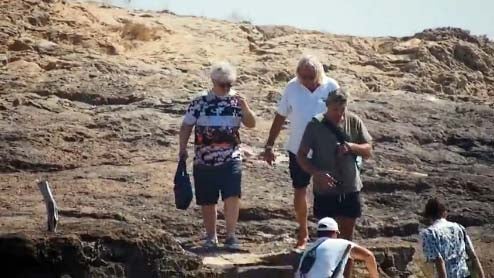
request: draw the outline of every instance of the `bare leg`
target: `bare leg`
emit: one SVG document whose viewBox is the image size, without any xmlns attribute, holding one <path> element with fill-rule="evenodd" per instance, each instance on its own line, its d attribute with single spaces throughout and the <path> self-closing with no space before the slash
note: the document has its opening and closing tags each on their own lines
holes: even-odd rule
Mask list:
<svg viewBox="0 0 494 278">
<path fill-rule="evenodd" d="M 355 226 L 356 219 L 354 218 L 342 217 L 337 217 L 336 220 L 338 224 L 340 231 L 340 238 L 343 238 L 351 241 L 353 239 L 353 235 Z M 345 278 L 349 278 L 352 276 L 353 264 L 353 260 L 349 259 L 347 263 L 345 268 L 344 275 Z"/>
<path fill-rule="evenodd" d="M 239 214 L 240 200 L 239 198 L 235 196 L 236 197 L 230 197 L 224 200 L 224 211 L 226 223 L 226 229 L 227 237 L 234 236 L 238 220 Z"/>
<path fill-rule="evenodd" d="M 343 238 L 349 240 L 353 240 L 353 236 L 356 220 L 355 218 L 341 217 L 337 217 L 336 220 L 338 224 L 340 232 L 340 238 Z"/>
<path fill-rule="evenodd" d="M 302 188 L 295 188 L 294 197 L 294 205 L 296 217 L 296 220 L 299 226 L 298 234 L 298 238 L 296 248 L 304 248 L 307 242 L 308 236 L 308 222 L 307 218 L 308 216 L 307 193 L 307 186 Z"/>
<path fill-rule="evenodd" d="M 217 216 L 216 205 L 205 205 L 201 207 L 202 211 L 203 220 L 206 231 L 206 232 L 208 238 L 212 238 L 216 237 L 216 222 Z"/>
</svg>

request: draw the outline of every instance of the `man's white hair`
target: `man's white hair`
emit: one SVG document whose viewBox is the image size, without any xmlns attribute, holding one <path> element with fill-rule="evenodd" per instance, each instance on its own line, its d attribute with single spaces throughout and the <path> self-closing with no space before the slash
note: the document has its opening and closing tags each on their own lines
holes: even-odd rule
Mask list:
<svg viewBox="0 0 494 278">
<path fill-rule="evenodd" d="M 223 61 L 223 62 L 216 63 L 212 66 L 210 76 L 212 80 L 217 82 L 224 83 L 230 83 L 235 81 L 237 77 L 236 70 L 234 66 L 227 62 Z"/>
<path fill-rule="evenodd" d="M 309 68 L 313 69 L 316 75 L 315 78 L 317 81 L 322 82 L 324 77 L 324 69 L 322 64 L 315 56 L 311 55 L 306 55 L 302 56 L 298 63 L 296 70 L 297 77 L 298 75 L 300 70 L 304 68 Z"/>
</svg>

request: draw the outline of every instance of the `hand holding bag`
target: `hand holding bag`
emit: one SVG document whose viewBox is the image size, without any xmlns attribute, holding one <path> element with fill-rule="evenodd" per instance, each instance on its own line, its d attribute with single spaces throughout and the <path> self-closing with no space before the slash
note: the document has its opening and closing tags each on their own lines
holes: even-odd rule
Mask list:
<svg viewBox="0 0 494 278">
<path fill-rule="evenodd" d="M 185 159 L 180 159 L 177 168 L 176 173 L 174 179 L 174 186 L 175 204 L 177 209 L 186 210 L 189 206 L 193 198 L 193 192 L 189 174 L 187 172 L 187 168 Z"/>
</svg>

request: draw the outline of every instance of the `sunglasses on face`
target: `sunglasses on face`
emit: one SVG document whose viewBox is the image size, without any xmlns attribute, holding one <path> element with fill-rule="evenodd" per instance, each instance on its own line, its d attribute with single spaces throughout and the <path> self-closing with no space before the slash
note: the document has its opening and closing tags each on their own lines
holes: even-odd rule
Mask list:
<svg viewBox="0 0 494 278">
<path fill-rule="evenodd" d="M 228 83 L 220 83 L 216 84 L 220 87 L 225 88 L 230 88 L 234 85 L 230 82 Z"/>
<path fill-rule="evenodd" d="M 299 75 L 299 78 L 304 81 L 314 81 L 316 77 L 314 76 L 316 75 Z"/>
</svg>

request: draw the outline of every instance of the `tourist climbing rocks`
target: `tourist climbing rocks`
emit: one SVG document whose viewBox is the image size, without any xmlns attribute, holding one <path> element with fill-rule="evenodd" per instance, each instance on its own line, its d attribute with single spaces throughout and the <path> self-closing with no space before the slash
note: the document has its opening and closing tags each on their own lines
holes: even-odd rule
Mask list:
<svg viewBox="0 0 494 278">
<path fill-rule="evenodd" d="M 255 127 L 256 121 L 255 116 L 245 99 L 237 94 L 232 88 L 236 79 L 236 69 L 228 63 L 222 62 L 213 66 L 211 72 L 213 87 L 209 90 L 204 92 L 190 103 L 184 117 L 180 132 L 179 158 L 187 159 L 187 143 L 194 127 L 195 127 L 195 151 L 193 172 L 196 202 L 201 207 L 203 220 L 206 231 L 206 236 L 204 247 L 211 248 L 218 246 L 218 242 L 216 226 L 217 214 L 216 207 L 220 194 L 224 203 L 224 212 L 226 223 L 226 234 L 225 247 L 232 249 L 240 248 L 235 232 L 238 219 L 241 193 L 241 180 L 242 172 L 239 130 L 242 124 L 249 128 Z"/>
<path fill-rule="evenodd" d="M 434 263 L 438 278 L 462 278 L 473 277 L 484 278 L 485 276 L 479 260 L 474 250 L 473 245 L 464 227 L 456 223 L 447 221 L 446 218 L 447 214 L 446 207 L 443 203 L 436 198 L 432 198 L 427 203 L 423 214 L 426 219 L 431 222 L 430 226 L 421 232 L 421 237 L 424 255 L 428 262 Z M 471 261 L 470 270 L 467 263 L 467 259 Z M 476 273 L 475 277 L 472 272 Z"/>
<path fill-rule="evenodd" d="M 375 278 L 379 277 L 376 260 L 372 252 L 367 249 L 356 244 L 348 240 L 338 238 L 339 230 L 337 222 L 333 218 L 325 217 L 318 222 L 317 231 L 317 237 L 319 238 L 306 249 L 301 259 L 296 273 L 296 277 L 303 278 L 316 278 L 323 277 L 342 278 L 345 267 L 350 259 L 356 260 L 364 262 L 369 274 L 371 278 Z"/>
<path fill-rule="evenodd" d="M 269 134 L 263 155 L 265 160 L 271 165 L 275 160 L 274 144 L 287 118 L 290 123 L 288 140 L 285 147 L 288 152 L 289 160 L 289 168 L 292 185 L 294 189 L 294 205 L 296 217 L 299 227 L 296 248 L 305 248 L 308 238 L 308 231 L 307 218 L 308 214 L 307 197 L 307 187 L 310 183 L 311 175 L 302 169 L 297 161 L 296 156 L 303 133 L 307 124 L 311 118 L 319 113 L 323 113 L 326 109 L 325 102 L 329 93 L 333 91 L 339 87 L 336 81 L 326 76 L 324 72 L 322 64 L 313 56 L 303 56 L 299 61 L 296 70 L 296 77 L 289 81 L 285 88 L 277 109 Z"/>
</svg>

